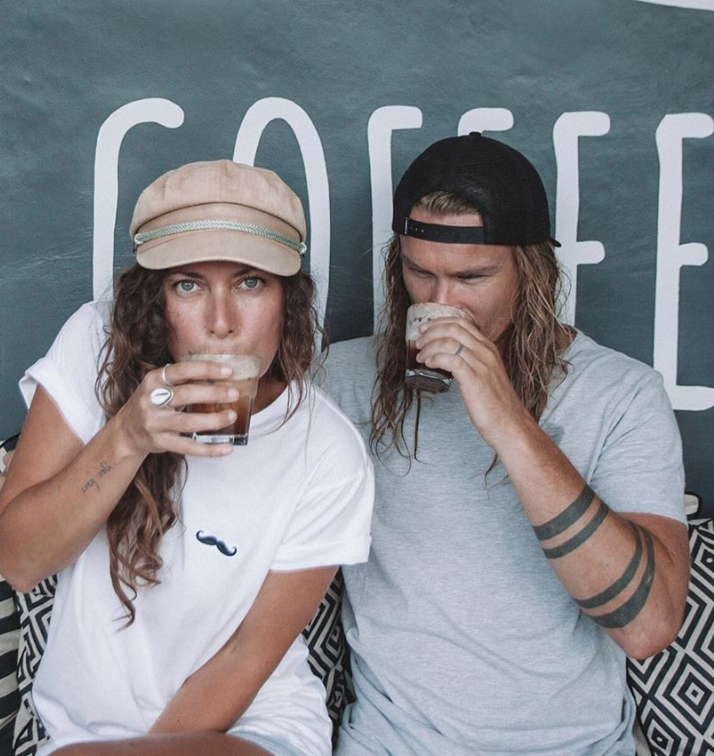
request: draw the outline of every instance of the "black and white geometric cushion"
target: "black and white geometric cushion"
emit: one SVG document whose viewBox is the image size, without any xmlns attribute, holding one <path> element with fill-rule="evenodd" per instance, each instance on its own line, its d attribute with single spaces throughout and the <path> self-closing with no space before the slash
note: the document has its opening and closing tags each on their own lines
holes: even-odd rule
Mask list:
<svg viewBox="0 0 714 756">
<path fill-rule="evenodd" d="M 327 707 L 333 726 L 333 741 L 336 735 L 345 706 L 354 699 L 348 651 L 341 620 L 341 609 L 343 589 L 342 572 L 338 571 L 313 619 L 303 632 L 309 651 L 308 661 L 314 674 L 320 678 L 325 686 Z"/>
<path fill-rule="evenodd" d="M 639 721 L 653 756 L 714 756 L 714 521 L 709 519 L 690 521 L 691 577 L 684 623 L 676 640 L 660 653 L 642 662 L 629 659 L 627 664 L 628 683 L 636 701 Z"/>
<path fill-rule="evenodd" d="M 14 722 L 19 705 L 19 697 L 16 670 L 19 639 L 19 621 L 14 602 L 14 592 L 11 586 L 0 575 L 0 753 L 3 753 L 12 737 Z M 5 456 L 7 452 L 14 448 L 16 437 L 0 442 L 0 473 L 5 472 Z"/>
<path fill-rule="evenodd" d="M 16 669 L 19 640 L 19 624 L 18 617 L 14 604 L 14 592 L 9 584 L 0 577 L 0 734 L 4 736 L 11 731 L 19 705 L 19 699 Z"/>
<path fill-rule="evenodd" d="M 16 595 L 16 603 L 20 618 L 20 642 L 17 673 L 20 696 L 20 706 L 15 723 L 14 738 L 15 756 L 33 756 L 39 746 L 45 742 L 47 736 L 34 708 L 31 696 L 32 684 L 45 648 L 56 587 L 56 576 L 52 576 L 40 582 L 31 592 Z"/>
</svg>

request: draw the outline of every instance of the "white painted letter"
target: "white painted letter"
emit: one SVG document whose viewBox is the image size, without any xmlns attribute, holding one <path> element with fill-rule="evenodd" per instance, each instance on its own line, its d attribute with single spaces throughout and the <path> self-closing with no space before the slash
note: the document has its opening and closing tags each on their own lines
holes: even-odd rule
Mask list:
<svg viewBox="0 0 714 756">
<path fill-rule="evenodd" d="M 114 242 L 118 193 L 118 165 L 119 153 L 123 139 L 130 129 L 141 123 L 156 123 L 168 128 L 176 128 L 182 125 L 184 118 L 184 111 L 172 101 L 158 98 L 150 98 L 131 102 L 119 108 L 104 121 L 98 132 L 95 154 L 94 179 L 93 238 L 93 297 L 97 299 L 110 293 L 113 278 Z"/>
<path fill-rule="evenodd" d="M 577 289 L 577 266 L 584 264 L 596 264 L 604 260 L 605 252 L 602 243 L 595 241 L 578 241 L 577 234 L 579 211 L 579 165 L 578 140 L 580 136 L 601 136 L 609 132 L 610 126 L 610 118 L 605 112 L 564 112 L 555 123 L 553 131 L 554 146 L 557 168 L 556 213 L 556 232 L 555 237 L 562 245 L 559 249 L 559 259 L 569 280 L 569 290 L 564 305 L 564 320 L 572 325 L 575 321 Z"/>
<path fill-rule="evenodd" d="M 710 11 L 714 11 L 714 0 L 638 0 L 641 2 L 645 2 L 655 4 L 675 7 L 689 9 Z"/>
<path fill-rule="evenodd" d="M 372 211 L 373 301 L 373 321 L 376 329 L 377 320 L 384 303 L 383 278 L 384 261 L 382 253 L 383 246 L 391 236 L 393 183 L 392 176 L 392 134 L 394 130 L 420 128 L 422 124 L 422 114 L 419 108 L 408 106 L 385 106 L 373 111 L 368 123 L 368 147 L 370 164 Z"/>
<path fill-rule="evenodd" d="M 657 130 L 656 139 L 660 165 L 656 291 L 655 301 L 654 366 L 661 374 L 674 408 L 688 410 L 705 410 L 714 406 L 714 388 L 698 386 L 677 386 L 677 368 L 679 321 L 680 268 L 687 265 L 700 266 L 707 261 L 708 254 L 707 247 L 700 243 L 680 244 L 681 213 L 683 188 L 682 165 L 682 143 L 684 138 L 704 138 L 714 134 L 714 121 L 709 115 L 698 113 L 685 113 L 665 115 Z"/>
<path fill-rule="evenodd" d="M 510 110 L 502 108 L 477 108 L 465 112 L 460 119 L 458 126 L 457 133 L 459 136 L 466 135 L 473 131 L 484 132 L 498 132 L 510 130 L 514 124 L 513 114 Z"/>
<path fill-rule="evenodd" d="M 283 119 L 293 130 L 299 145 L 305 171 L 308 196 L 311 238 L 309 242 L 310 254 L 310 269 L 317 285 L 319 318 L 322 323 L 325 314 L 329 281 L 330 247 L 330 213 L 329 186 L 325 158 L 320 138 L 312 121 L 305 111 L 293 101 L 282 98 L 273 97 L 260 100 L 253 104 L 244 117 L 236 137 L 233 160 L 240 163 L 253 165 L 263 131 L 272 120 Z"/>
</svg>

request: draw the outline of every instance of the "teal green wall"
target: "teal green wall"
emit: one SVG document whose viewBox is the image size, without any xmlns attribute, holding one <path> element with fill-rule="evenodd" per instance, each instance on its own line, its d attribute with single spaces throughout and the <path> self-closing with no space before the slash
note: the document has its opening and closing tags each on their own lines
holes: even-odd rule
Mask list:
<svg viewBox="0 0 714 756">
<path fill-rule="evenodd" d="M 473 125 L 492 132 L 528 154 L 544 176 L 566 267 L 576 275 L 569 309 L 579 327 L 598 340 L 659 368 L 664 374 L 684 437 L 688 484 L 714 513 L 714 307 L 714 265 L 707 252 L 714 244 L 714 0 L 692 0 L 684 7 L 634 0 L 448 0 L 425 2 L 306 0 L 230 0 L 37 1 L 3 4 L 0 38 L 0 438 L 20 427 L 24 411 L 15 385 L 25 367 L 44 353 L 66 316 L 104 286 L 112 269 L 132 262 L 127 228 L 137 192 L 161 172 L 191 160 L 236 157 L 275 169 L 304 197 L 312 225 L 311 265 L 322 286 L 326 319 L 335 341 L 372 331 L 374 278 L 379 266 L 372 248 L 386 236 L 391 182 L 428 143 Z"/>
</svg>

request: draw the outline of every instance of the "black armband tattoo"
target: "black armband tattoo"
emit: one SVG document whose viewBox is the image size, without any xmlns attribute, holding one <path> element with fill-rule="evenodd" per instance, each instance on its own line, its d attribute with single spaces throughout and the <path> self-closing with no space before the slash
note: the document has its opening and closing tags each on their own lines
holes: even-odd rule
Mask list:
<svg viewBox="0 0 714 756">
<path fill-rule="evenodd" d="M 597 511 L 590 521 L 576 534 L 562 544 L 553 548 L 543 549 L 545 556 L 549 559 L 553 559 L 560 558 L 572 552 L 592 537 L 609 513 L 609 509 L 604 502 L 600 501 Z"/>
<path fill-rule="evenodd" d="M 633 523 L 629 523 L 632 530 L 636 546 L 633 556 L 622 575 L 604 590 L 588 599 L 576 600 L 579 606 L 584 609 L 594 609 L 604 605 L 613 599 L 627 587 L 631 582 L 642 560 L 643 550 L 643 545 L 639 530 Z"/>
<path fill-rule="evenodd" d="M 646 543 L 647 565 L 640 584 L 630 598 L 614 611 L 598 616 L 589 615 L 597 624 L 606 629 L 622 628 L 631 622 L 640 612 L 647 602 L 654 578 L 655 570 L 655 556 L 653 538 L 647 530 L 642 529 Z"/>
<path fill-rule="evenodd" d="M 534 530 L 537 537 L 541 541 L 550 539 L 560 534 L 572 525 L 584 515 L 596 495 L 588 485 L 586 485 L 578 498 L 563 511 L 554 518 L 539 526 L 535 526 Z"/>
</svg>

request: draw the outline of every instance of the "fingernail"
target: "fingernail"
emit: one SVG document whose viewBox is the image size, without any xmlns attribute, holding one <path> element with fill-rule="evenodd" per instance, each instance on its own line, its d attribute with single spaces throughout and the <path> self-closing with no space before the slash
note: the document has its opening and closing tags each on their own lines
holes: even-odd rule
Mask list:
<svg viewBox="0 0 714 756">
<path fill-rule="evenodd" d="M 421 339 L 419 339 L 415 342 L 415 346 L 420 350 L 423 345 L 423 343 Z"/>
<path fill-rule="evenodd" d="M 231 367 L 229 366 L 223 365 L 225 366 L 221 366 L 221 375 L 228 376 L 232 375 L 233 371 Z"/>
<path fill-rule="evenodd" d="M 228 415 L 230 422 L 233 422 L 237 417 L 237 413 L 233 410 L 228 410 Z"/>
<path fill-rule="evenodd" d="M 228 391 L 228 397 L 233 400 L 239 398 L 240 394 L 239 390 L 235 388 L 229 388 Z"/>
</svg>

